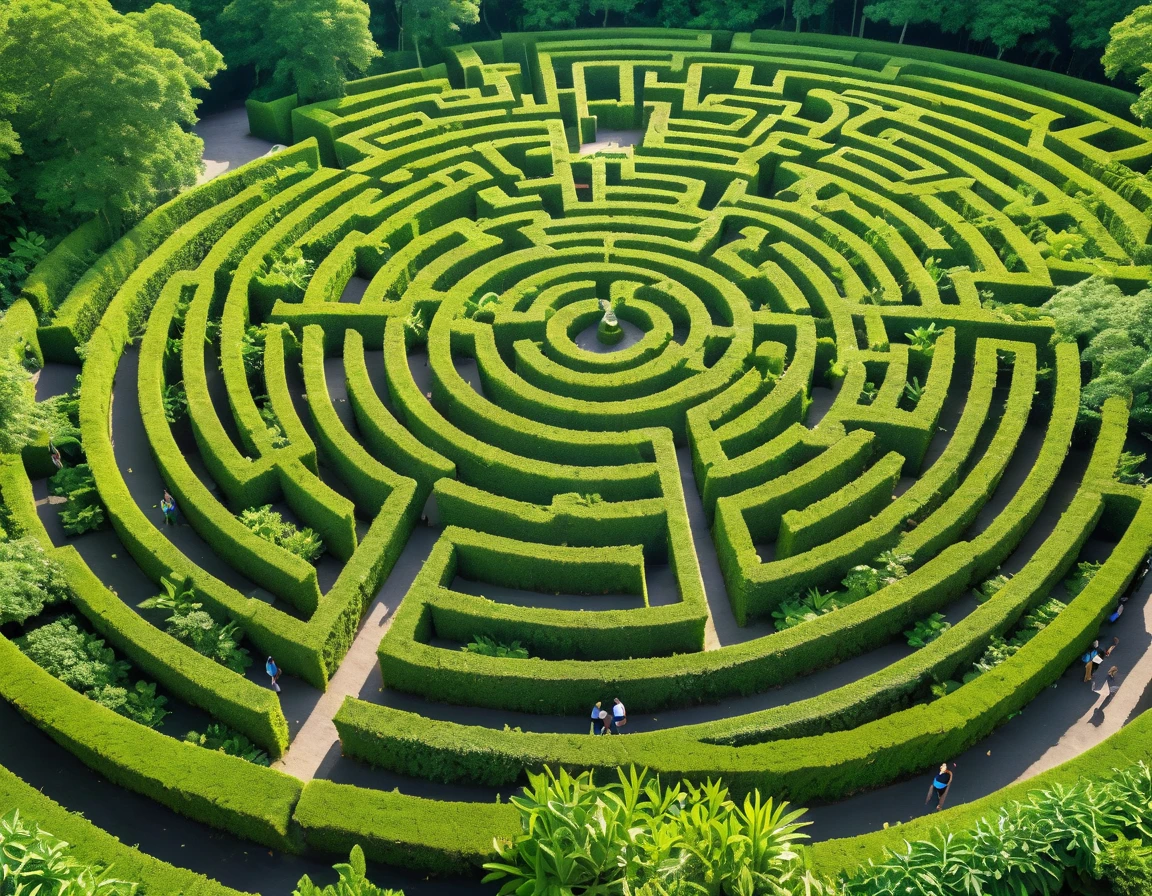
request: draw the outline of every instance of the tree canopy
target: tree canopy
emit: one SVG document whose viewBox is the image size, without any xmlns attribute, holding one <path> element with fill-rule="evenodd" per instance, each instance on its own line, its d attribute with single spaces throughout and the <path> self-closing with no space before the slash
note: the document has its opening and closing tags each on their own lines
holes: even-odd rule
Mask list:
<svg viewBox="0 0 1152 896">
<path fill-rule="evenodd" d="M 460 30 L 461 25 L 476 24 L 479 20 L 479 0 L 397 0 L 401 6 L 401 21 L 406 37 L 410 39 L 417 54 L 417 62 L 422 66 L 421 46 L 430 43 L 440 43 L 452 34 Z"/>
<path fill-rule="evenodd" d="M 222 64 L 221 56 L 201 38 L 196 20 L 170 6 L 156 6 L 144 13 L 126 16 L 117 13 L 106 0 L 12 0 L 6 5 L 7 21 L 0 35 L 0 97 L 9 101 L 8 127 L 0 126 L 0 155 L 11 156 L 7 164 L 21 208 L 32 221 L 73 225 L 93 215 L 133 217 L 147 211 L 164 198 L 194 183 L 200 168 L 201 141 L 189 130 L 196 120 L 192 88 L 203 86 Z M 17 136 L 22 153 L 14 156 Z"/>
<path fill-rule="evenodd" d="M 1121 73 L 1136 77 L 1136 85 L 1143 90 L 1132 109 L 1133 115 L 1144 124 L 1152 126 L 1152 3 L 1138 8 L 1111 28 L 1111 37 L 1104 55 L 1103 61 L 1107 75 L 1114 78 Z"/>
<path fill-rule="evenodd" d="M 340 96 L 347 81 L 366 72 L 373 59 L 381 55 L 369 30 L 370 9 L 364 0 L 294 0 L 290 4 L 277 0 L 232 0 L 220 15 L 222 41 L 227 58 L 234 64 L 255 67 L 258 94 L 268 99 L 296 93 L 302 103 Z"/>
</svg>

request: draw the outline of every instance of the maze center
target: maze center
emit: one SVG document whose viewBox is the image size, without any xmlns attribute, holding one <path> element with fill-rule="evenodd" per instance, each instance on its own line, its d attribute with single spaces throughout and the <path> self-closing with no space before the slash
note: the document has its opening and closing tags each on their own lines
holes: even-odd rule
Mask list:
<svg viewBox="0 0 1152 896">
<path fill-rule="evenodd" d="M 345 98 L 285 110 L 295 144 L 191 191 L 154 213 L 98 259 L 35 334 L 48 361 L 82 368 L 80 415 L 84 449 L 111 526 L 112 555 L 142 582 L 180 581 L 215 618 L 238 621 L 254 656 L 273 656 L 285 673 L 283 705 L 256 672 L 236 674 L 170 637 L 116 581 L 102 581 L 83 536 L 67 546 L 21 469 L 2 467 L 4 501 L 62 558 L 82 619 L 174 699 L 242 732 L 275 760 L 271 769 L 200 749 L 91 705 L 0 639 L 0 688 L 28 719 L 115 781 L 199 820 L 277 849 L 345 853 L 357 842 L 376 860 L 440 873 L 472 869 L 518 824 L 504 797 L 543 766 L 612 771 L 632 763 L 674 778 L 722 778 L 737 796 L 756 790 L 800 803 L 838 800 L 918 774 L 981 742 L 1065 674 L 1127 589 L 1152 545 L 1152 508 L 1142 487 L 1117 480 L 1131 409 L 1115 396 L 1082 415 L 1081 352 L 1039 308 L 1061 289 L 1100 276 L 1133 295 L 1152 279 L 1152 133 L 1074 96 L 965 69 L 878 54 L 773 43 L 766 35 L 632 31 L 614 37 L 539 35 L 452 48 L 447 65 L 353 81 Z M 243 526 L 236 515 L 266 504 L 320 536 L 325 556 L 315 565 Z M 590 737 L 589 708 L 619 696 L 629 708 L 627 735 Z M 986 649 L 1027 629 L 1026 643 L 989 672 L 968 676 Z M 1059 583 L 1086 557 L 1103 565 L 1075 597 Z M 154 508 L 161 485 L 172 493 L 186 524 L 169 530 Z M 917 650 L 905 645 L 908 631 L 937 616 L 951 624 Z M 1060 611 L 1033 633 L 1028 620 L 1058 594 Z M 173 388 L 186 396 L 187 415 L 174 419 L 164 403 Z M 1004 571 L 992 599 L 973 596 Z"/>
</svg>

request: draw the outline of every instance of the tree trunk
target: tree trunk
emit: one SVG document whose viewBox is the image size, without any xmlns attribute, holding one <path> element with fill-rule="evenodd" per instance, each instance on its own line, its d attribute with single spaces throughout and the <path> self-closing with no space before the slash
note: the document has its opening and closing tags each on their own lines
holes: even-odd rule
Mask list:
<svg viewBox="0 0 1152 896">
<path fill-rule="evenodd" d="M 783 12 L 780 24 L 781 28 L 782 28 L 786 21 L 788 10 L 788 0 L 784 0 L 783 7 Z"/>
<path fill-rule="evenodd" d="M 487 11 L 489 3 L 487 2 L 481 2 L 481 14 L 483 23 L 489 34 L 494 39 L 498 38 L 497 34 L 491 26 L 487 15 Z"/>
<path fill-rule="evenodd" d="M 858 4 L 858 0 L 853 0 L 852 15 L 850 23 L 849 36 L 854 35 L 856 30 L 856 23 Z"/>
<path fill-rule="evenodd" d="M 902 29 L 898 43 L 902 45 L 904 43 L 909 22 L 907 18 L 903 25 Z"/>
<path fill-rule="evenodd" d="M 1071 53 L 1067 68 L 1065 73 L 1070 75 L 1071 73 L 1073 64 L 1076 58 L 1077 50 L 1074 46 L 1071 50 Z"/>
<path fill-rule="evenodd" d="M 420 51 L 418 38 L 413 37 L 413 42 L 414 48 L 417 56 L 418 68 L 423 68 L 422 60 Z"/>
<path fill-rule="evenodd" d="M 866 20 L 866 15 L 862 13 L 860 19 L 859 38 L 863 39 L 864 33 Z"/>
<path fill-rule="evenodd" d="M 1001 59 L 1005 51 L 1005 48 L 999 46 L 996 58 L 997 60 Z"/>
<path fill-rule="evenodd" d="M 602 27 L 606 27 L 608 22 L 609 10 L 609 3 L 605 0 L 604 7 L 604 17 L 602 23 Z"/>
<path fill-rule="evenodd" d="M 795 33 L 799 33 L 801 29 L 801 20 L 798 16 L 795 19 Z"/>
<path fill-rule="evenodd" d="M 403 3 L 397 0 L 396 5 L 398 29 L 398 35 L 397 52 L 402 52 L 403 48 L 404 20 L 404 8 Z"/>
</svg>

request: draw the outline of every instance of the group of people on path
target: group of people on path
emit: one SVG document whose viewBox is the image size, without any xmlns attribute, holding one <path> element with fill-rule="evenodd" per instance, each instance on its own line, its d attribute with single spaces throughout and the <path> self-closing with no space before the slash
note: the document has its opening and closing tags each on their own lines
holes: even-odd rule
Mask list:
<svg viewBox="0 0 1152 896">
<path fill-rule="evenodd" d="M 1101 652 L 1099 640 L 1095 640 L 1090 648 L 1081 658 L 1085 668 L 1083 682 L 1092 683 L 1096 667 L 1104 665 L 1104 660 L 1110 657 L 1119 644 L 1119 637 L 1114 637 L 1111 644 Z M 1119 668 L 1115 665 L 1111 665 L 1106 674 L 1102 690 L 1106 692 L 1106 703 L 1110 701 L 1119 685 Z"/>
<path fill-rule="evenodd" d="M 611 712 L 602 708 L 602 701 L 597 701 L 592 709 L 590 734 L 606 734 L 621 733 L 620 729 L 626 726 L 627 722 L 626 708 L 619 697 L 614 697 Z"/>
</svg>

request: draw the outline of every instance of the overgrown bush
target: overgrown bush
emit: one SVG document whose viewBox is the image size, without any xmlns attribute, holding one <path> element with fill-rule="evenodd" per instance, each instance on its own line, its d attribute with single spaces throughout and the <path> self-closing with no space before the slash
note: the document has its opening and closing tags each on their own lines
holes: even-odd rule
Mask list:
<svg viewBox="0 0 1152 896">
<path fill-rule="evenodd" d="M 164 593 L 139 603 L 140 609 L 155 609 L 168 610 L 170 614 L 166 621 L 166 631 L 180 641 L 190 646 L 202 655 L 210 658 L 241 675 L 253 662 L 247 650 L 239 646 L 244 634 L 235 621 L 222 624 L 216 621 L 195 598 L 195 591 L 189 584 L 180 589 L 170 580 L 161 578 Z"/>
<path fill-rule="evenodd" d="M 158 727 L 169 713 L 163 708 L 167 701 L 165 697 L 156 695 L 156 684 L 142 681 L 131 684 L 129 678 L 131 667 L 127 662 L 117 659 L 113 650 L 105 646 L 104 641 L 78 627 L 73 616 L 68 615 L 36 629 L 16 641 L 18 647 L 31 659 L 55 677 L 94 701 L 150 728 Z"/>
<path fill-rule="evenodd" d="M 268 755 L 242 734 L 223 724 L 214 723 L 207 726 L 204 733 L 189 731 L 184 737 L 185 742 L 238 757 L 257 765 L 266 766 L 270 764 Z"/>
<path fill-rule="evenodd" d="M 299 529 L 293 523 L 284 520 L 280 513 L 273 510 L 271 505 L 265 505 L 259 508 L 250 508 L 243 511 L 238 515 L 240 522 L 257 535 L 311 563 L 315 563 L 324 551 L 324 545 L 319 535 L 310 528 Z"/>
<path fill-rule="evenodd" d="M 60 840 L 36 826 L 29 826 L 22 818 L 16 808 L 0 819 L 0 893 L 10 896 L 134 896 L 139 885 L 113 878 L 109 870 L 83 863 L 73 856 L 67 842 Z"/>
<path fill-rule="evenodd" d="M 46 606 L 67 600 L 68 592 L 64 572 L 58 563 L 46 554 L 39 540 L 29 537 L 7 541 L 0 537 L 0 625 L 13 622 L 22 623 L 40 614 Z"/>
<path fill-rule="evenodd" d="M 1083 591 L 1103 566 L 1103 562 L 1087 561 L 1080 561 L 1076 568 L 1064 581 L 1065 588 L 1070 597 L 1076 597 Z"/>
</svg>

